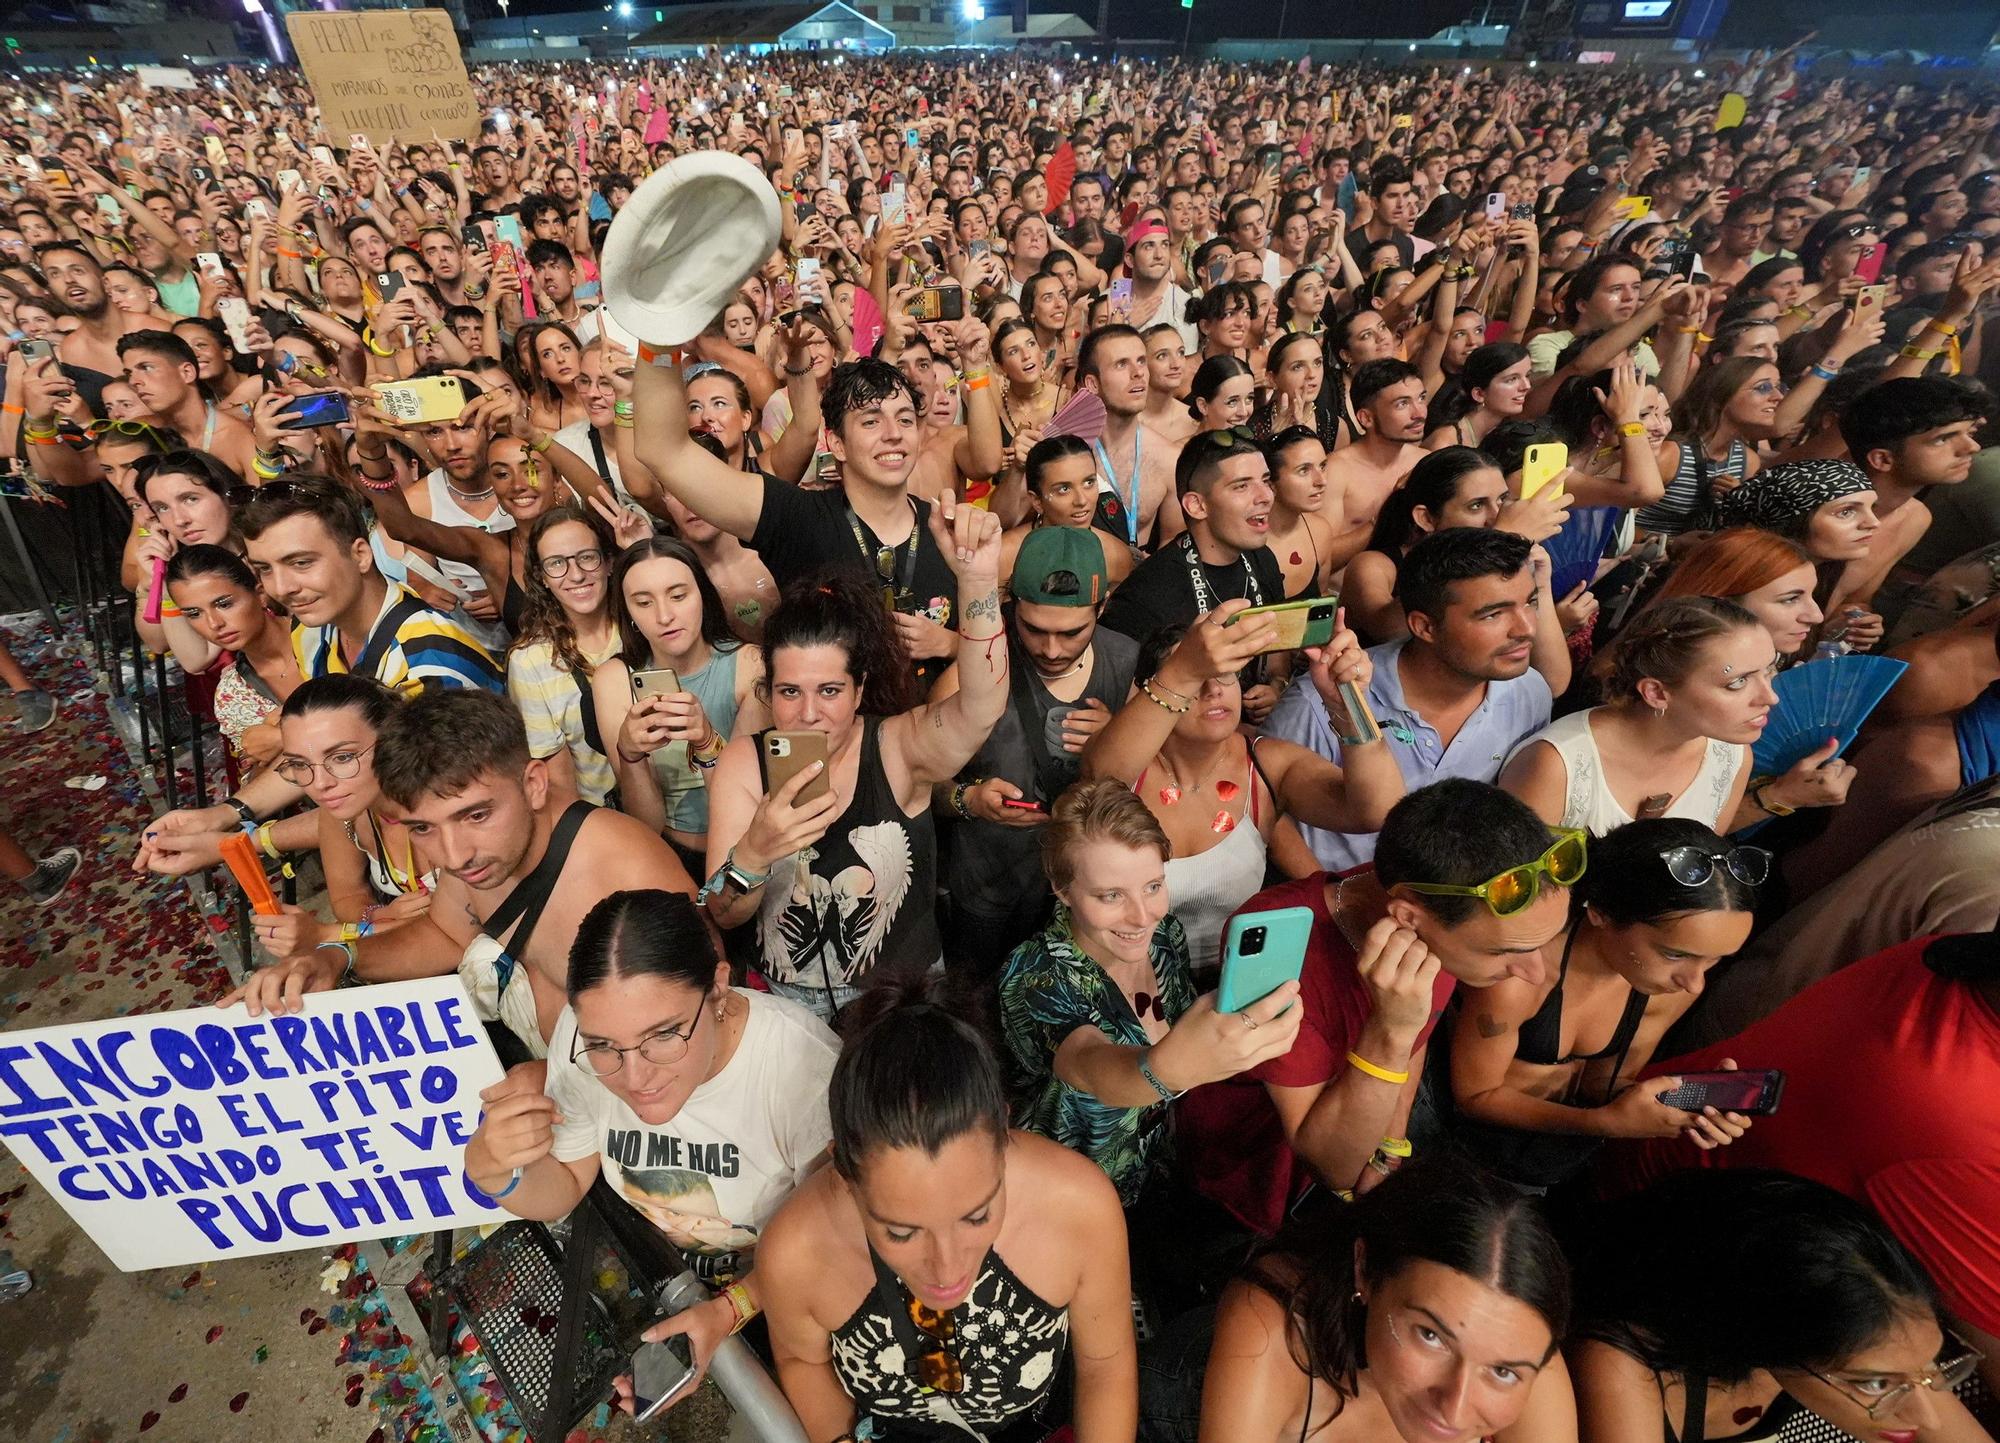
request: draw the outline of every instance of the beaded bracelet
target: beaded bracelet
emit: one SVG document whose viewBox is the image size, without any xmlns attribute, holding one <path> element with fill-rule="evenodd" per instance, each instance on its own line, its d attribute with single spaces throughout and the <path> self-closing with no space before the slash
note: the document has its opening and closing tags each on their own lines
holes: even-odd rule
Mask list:
<svg viewBox="0 0 2000 1443">
<path fill-rule="evenodd" d="M 1140 682 L 1140 688 L 1143 695 L 1169 713 L 1177 716 L 1186 714 L 1192 709 L 1192 700 L 1184 700 L 1180 706 L 1176 707 L 1157 694 L 1151 679 Z"/>
</svg>

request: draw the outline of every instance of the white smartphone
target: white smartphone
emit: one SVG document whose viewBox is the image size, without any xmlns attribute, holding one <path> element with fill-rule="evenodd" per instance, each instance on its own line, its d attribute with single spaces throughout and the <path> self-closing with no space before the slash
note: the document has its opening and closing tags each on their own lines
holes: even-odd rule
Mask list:
<svg viewBox="0 0 2000 1443">
<path fill-rule="evenodd" d="M 217 314 L 224 324 L 233 347 L 241 354 L 248 354 L 250 347 L 247 335 L 247 329 L 251 319 L 250 307 L 245 299 L 233 296 L 220 298 L 217 303 Z"/>
</svg>

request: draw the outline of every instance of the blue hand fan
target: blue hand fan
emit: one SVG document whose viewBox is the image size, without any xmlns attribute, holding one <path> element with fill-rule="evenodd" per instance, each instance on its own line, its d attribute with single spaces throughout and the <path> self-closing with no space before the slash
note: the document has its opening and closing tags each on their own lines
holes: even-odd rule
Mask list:
<svg viewBox="0 0 2000 1443">
<path fill-rule="evenodd" d="M 1905 662 L 1881 656 L 1853 654 L 1812 661 L 1780 673 L 1773 684 L 1778 700 L 1762 737 L 1752 747 L 1756 775 L 1780 775 L 1833 738 L 1837 738 L 1842 752 L 1850 745 L 1862 725 L 1909 666 Z"/>
<path fill-rule="evenodd" d="M 1606 506 L 1571 509 L 1560 530 L 1542 543 L 1552 562 L 1551 588 L 1554 600 L 1561 601 L 1579 584 L 1593 582 L 1608 541 L 1617 524 L 1621 508 Z"/>
</svg>

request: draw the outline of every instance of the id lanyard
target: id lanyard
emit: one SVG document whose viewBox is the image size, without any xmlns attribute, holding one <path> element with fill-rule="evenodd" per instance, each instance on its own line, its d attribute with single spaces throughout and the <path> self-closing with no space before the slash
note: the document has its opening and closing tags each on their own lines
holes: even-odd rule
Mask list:
<svg viewBox="0 0 2000 1443">
<path fill-rule="evenodd" d="M 1139 529 L 1140 472 L 1143 434 L 1143 426 L 1135 425 L 1129 499 L 1126 509 L 1125 522 L 1128 544 L 1137 550 Z M 1113 496 L 1118 497 L 1118 478 L 1102 440 L 1098 439 L 1091 444 L 1107 478 L 1110 482 Z"/>
<path fill-rule="evenodd" d="M 909 500 L 913 521 L 911 533 L 904 547 L 900 567 L 893 560 L 895 548 L 888 546 L 872 548 L 851 506 L 846 509 L 846 518 L 864 561 L 870 564 L 889 595 L 887 610 L 896 611 L 902 598 L 914 594 L 914 578 L 919 540 L 923 527 L 914 500 Z"/>
<path fill-rule="evenodd" d="M 1190 532 L 1184 535 L 1182 543 L 1195 599 L 1197 615 L 1205 614 L 1220 604 L 1206 577 Z M 1244 571 L 1246 587 L 1245 594 L 1253 605 L 1263 605 L 1261 587 L 1247 556 L 1243 555 L 1239 559 Z"/>
</svg>

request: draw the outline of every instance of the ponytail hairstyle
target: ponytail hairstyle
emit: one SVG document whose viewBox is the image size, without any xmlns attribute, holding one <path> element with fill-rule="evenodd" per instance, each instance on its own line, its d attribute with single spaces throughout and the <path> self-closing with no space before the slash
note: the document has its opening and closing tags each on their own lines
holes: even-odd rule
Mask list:
<svg viewBox="0 0 2000 1443">
<path fill-rule="evenodd" d="M 1365 1355 L 1367 1312 L 1358 1295 L 1363 1284 L 1373 1292 L 1414 1264 L 1427 1261 L 1461 1273 L 1529 1307 L 1545 1321 L 1552 1336 L 1543 1361 L 1553 1354 L 1568 1327 L 1571 1271 L 1560 1247 L 1534 1200 L 1459 1157 L 1440 1153 L 1407 1164 L 1323 1225 L 1282 1235 L 1271 1252 L 1253 1262 L 1245 1278 L 1286 1308 L 1289 1355 L 1310 1379 L 1330 1385 L 1336 1397 L 1335 1416 L 1358 1394 Z M 1274 1255 L 1288 1258 L 1294 1267 L 1281 1271 L 1271 1265 Z"/>
<path fill-rule="evenodd" d="M 874 984 L 843 1011 L 844 1046 L 832 1072 L 828 1093 L 833 1165 L 842 1178 L 857 1183 L 869 1157 L 882 1149 L 917 1147 L 934 1158 L 947 1144 L 968 1133 L 985 1131 L 998 1149 L 1005 1146 L 1010 1126 L 1007 1095 L 1000 1059 L 985 1033 L 967 1018 L 972 1009 L 940 982 L 934 992 L 928 980 L 918 975 Z"/>
<path fill-rule="evenodd" d="M 835 646 L 845 652 L 849 673 L 860 690 L 860 712 L 870 716 L 893 716 L 912 710 L 922 702 L 909 659 L 884 611 L 880 588 L 846 571 L 825 571 L 803 577 L 784 589 L 779 608 L 766 625 L 762 645 L 765 680 L 758 685 L 767 697 L 776 655 L 781 649 Z"/>
<path fill-rule="evenodd" d="M 306 680 L 292 692 L 283 705 L 280 714 L 280 720 L 351 708 L 358 710 L 371 730 L 378 734 L 403 705 L 404 699 L 401 694 L 370 676 L 350 673 L 337 673 Z"/>
<path fill-rule="evenodd" d="M 1660 817 L 1631 821 L 1590 842 L 1590 868 L 1573 888 L 1573 895 L 1617 927 L 1660 923 L 1675 917 L 1704 912 L 1755 912 L 1759 889 L 1740 880 L 1718 861 L 1706 882 L 1689 887 L 1676 879 L 1662 858 L 1671 848 L 1691 847 L 1719 859 L 1732 845 L 1709 827 L 1693 819 Z"/>
<path fill-rule="evenodd" d="M 610 601 L 621 644 L 620 657 L 631 670 L 651 665 L 651 645 L 632 619 L 624 599 L 624 584 L 634 568 L 651 559 L 666 559 L 680 562 L 690 570 L 703 607 L 699 631 L 703 640 L 717 652 L 734 651 L 742 642 L 729 630 L 727 609 L 698 556 L 684 540 L 674 536 L 657 535 L 637 541 L 617 554 L 610 578 Z"/>
<path fill-rule="evenodd" d="M 714 988 L 718 959 L 712 938 L 693 899 L 683 893 L 650 889 L 615 891 L 593 906 L 579 925 L 570 948 L 567 996 L 572 1005 L 585 993 L 610 981 L 638 977 L 651 977 L 706 994 Z"/>
<path fill-rule="evenodd" d="M 165 572 L 165 581 L 169 584 L 205 575 L 218 576 L 230 583 L 257 596 L 259 606 L 263 605 L 258 578 L 241 556 L 227 548 L 210 544 L 198 544 L 179 548 L 168 561 Z"/>
<path fill-rule="evenodd" d="M 1432 407 L 1431 428 L 1453 424 L 1478 408 L 1481 402 L 1471 393 L 1487 388 L 1502 372 L 1528 358 L 1526 347 L 1510 341 L 1501 341 L 1481 345 L 1471 352 L 1458 375 L 1447 380 Z"/>
<path fill-rule="evenodd" d="M 1690 676 L 1702 649 L 1711 642 L 1746 628 L 1762 628 L 1754 614 L 1732 600 L 1702 596 L 1680 596 L 1650 607 L 1626 624 L 1599 664 L 1606 704 L 1630 706 L 1637 703 L 1639 684 L 1648 677 L 1674 687 Z"/>
<path fill-rule="evenodd" d="M 1204 420 L 1199 406 L 1212 404 L 1223 385 L 1230 380 L 1242 377 L 1254 377 L 1252 370 L 1245 362 L 1233 356 L 1219 355 L 1209 357 L 1201 362 L 1190 384 L 1185 404 L 1191 418 L 1198 422 Z"/>
<path fill-rule="evenodd" d="M 524 578 L 527 606 L 520 633 L 513 642 L 516 649 L 541 640 L 550 643 L 555 667 L 576 677 L 589 678 L 594 670 L 580 652 L 573 625 L 551 589 L 540 567 L 540 545 L 552 527 L 572 521 L 590 529 L 607 564 L 617 553 L 617 542 L 609 524 L 592 509 L 572 503 L 554 508 L 536 519 L 529 533 Z"/>
<path fill-rule="evenodd" d="M 1497 468 L 1494 459 L 1478 448 L 1453 445 L 1429 453 L 1410 471 L 1402 484 L 1389 493 L 1381 508 L 1367 547 L 1396 560 L 1411 545 L 1437 527 L 1437 519 L 1457 494 L 1463 478 L 1477 471 Z M 1413 515 L 1418 506 L 1427 510 L 1433 519 L 1431 527 L 1423 527 Z"/>
</svg>

